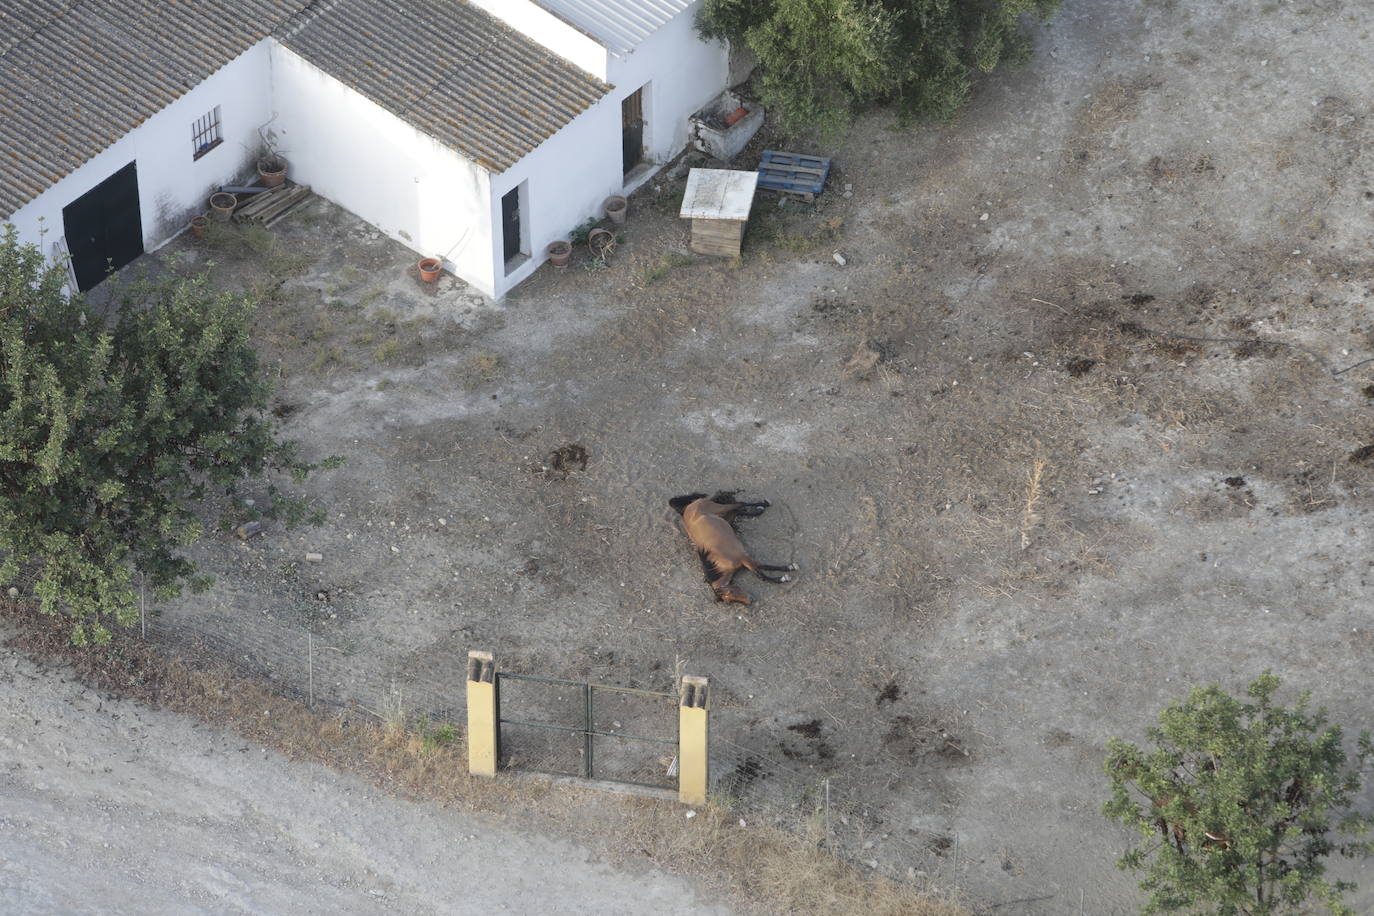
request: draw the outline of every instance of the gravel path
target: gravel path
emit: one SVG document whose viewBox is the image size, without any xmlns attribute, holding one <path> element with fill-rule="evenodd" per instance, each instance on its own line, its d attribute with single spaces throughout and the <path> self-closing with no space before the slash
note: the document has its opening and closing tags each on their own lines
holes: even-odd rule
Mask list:
<svg viewBox="0 0 1374 916">
<path fill-rule="evenodd" d="M 0 649 L 0 912 L 13 915 L 43 913 L 510 913 L 686 914 L 731 912 L 717 902 L 709 902 L 683 881 L 644 869 L 626 870 L 592 860 L 588 851 L 572 842 L 517 832 L 504 824 L 399 800 L 355 778 L 312 764 L 297 763 L 178 715 L 95 694 L 63 672 L 43 669 L 12 649 Z"/>
</svg>

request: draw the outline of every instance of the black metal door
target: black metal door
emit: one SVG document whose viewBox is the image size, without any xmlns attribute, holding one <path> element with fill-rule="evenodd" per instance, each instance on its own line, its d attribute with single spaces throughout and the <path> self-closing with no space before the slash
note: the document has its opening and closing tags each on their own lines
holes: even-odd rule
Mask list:
<svg viewBox="0 0 1374 916">
<path fill-rule="evenodd" d="M 89 290 L 105 279 L 111 271 L 122 268 L 144 252 L 136 164 L 130 163 L 63 209 L 64 232 L 78 286 L 81 291 Z"/>
<path fill-rule="evenodd" d="M 644 124 L 643 113 L 643 91 L 641 87 L 622 101 L 623 174 L 628 174 L 642 161 Z"/>
<path fill-rule="evenodd" d="M 521 234 L 520 225 L 519 198 L 519 188 L 514 188 L 502 197 L 502 213 L 504 260 L 509 261 L 521 252 L 520 243 Z"/>
</svg>

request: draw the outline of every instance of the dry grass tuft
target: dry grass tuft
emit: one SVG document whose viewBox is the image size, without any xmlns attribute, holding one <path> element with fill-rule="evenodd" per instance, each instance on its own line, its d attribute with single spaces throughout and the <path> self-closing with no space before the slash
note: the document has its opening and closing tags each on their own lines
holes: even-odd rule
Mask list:
<svg viewBox="0 0 1374 916">
<path fill-rule="evenodd" d="M 1030 533 L 1039 520 L 1038 506 L 1042 496 L 1041 481 L 1047 462 L 1043 457 L 1036 457 L 1033 461 L 1029 472 L 1020 525 L 1020 545 L 1022 550 L 1026 550 L 1030 545 Z"/>
<path fill-rule="evenodd" d="M 689 821 L 680 808 L 636 800 L 621 844 L 627 849 L 639 849 L 656 862 L 693 863 L 702 874 L 728 863 L 740 863 L 725 873 L 731 892 L 758 905 L 761 912 L 793 914 L 865 914 L 869 916 L 956 916 L 969 912 L 959 904 L 934 897 L 915 888 L 872 873 L 860 871 L 799 836 L 766 826 L 743 826 L 727 809 L 708 805 Z"/>
</svg>

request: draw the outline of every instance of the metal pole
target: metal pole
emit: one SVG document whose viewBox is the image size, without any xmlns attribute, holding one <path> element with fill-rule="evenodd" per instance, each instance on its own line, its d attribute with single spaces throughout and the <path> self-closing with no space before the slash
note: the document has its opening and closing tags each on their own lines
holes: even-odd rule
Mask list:
<svg viewBox="0 0 1374 916">
<path fill-rule="evenodd" d="M 308 631 L 308 672 L 309 694 L 309 704 L 313 708 L 313 632 Z"/>
<path fill-rule="evenodd" d="M 593 689 L 591 683 L 584 683 L 584 690 L 586 720 L 585 727 L 584 746 L 585 750 L 584 757 L 585 777 L 589 779 L 593 778 L 594 769 L 593 762 L 593 737 L 592 733 L 594 725 L 593 702 Z"/>
</svg>

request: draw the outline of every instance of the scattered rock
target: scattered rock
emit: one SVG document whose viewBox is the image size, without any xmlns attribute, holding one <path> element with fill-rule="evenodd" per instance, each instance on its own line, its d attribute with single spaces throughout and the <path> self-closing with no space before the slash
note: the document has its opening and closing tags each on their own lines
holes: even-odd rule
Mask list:
<svg viewBox="0 0 1374 916">
<path fill-rule="evenodd" d="M 1224 483 L 1229 487 L 1234 488 L 1239 488 L 1245 486 L 1246 482 L 1244 476 L 1232 476 L 1224 479 Z"/>
<path fill-rule="evenodd" d="M 241 524 L 234 529 L 234 534 L 241 539 L 246 540 L 261 533 L 263 529 L 262 522 L 254 520 Z"/>
<path fill-rule="evenodd" d="M 846 257 L 840 251 L 835 251 L 832 256 L 834 261 L 840 266 L 846 266 L 848 262 Z"/>
<path fill-rule="evenodd" d="M 8 596 L 11 598 L 17 598 L 20 593 L 18 587 L 11 586 L 7 591 Z"/>
<path fill-rule="evenodd" d="M 305 554 L 305 561 L 315 563 L 320 562 L 324 559 L 321 553 L 309 552 Z"/>
</svg>

